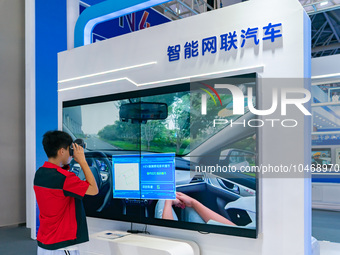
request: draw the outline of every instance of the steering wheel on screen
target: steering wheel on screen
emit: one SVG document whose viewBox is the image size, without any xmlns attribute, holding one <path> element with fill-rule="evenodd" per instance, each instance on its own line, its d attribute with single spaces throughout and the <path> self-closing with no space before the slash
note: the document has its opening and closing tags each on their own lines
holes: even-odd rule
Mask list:
<svg viewBox="0 0 340 255">
<path fill-rule="evenodd" d="M 100 177 L 100 173 L 98 168 L 95 163 L 93 163 L 89 162 L 89 158 L 86 158 L 87 161 L 90 169 L 95 179 L 99 190 L 100 190 L 101 186 L 102 186 L 102 182 Z M 79 167 L 79 172 L 80 173 L 76 174 L 82 181 L 86 181 L 86 178 L 84 173 L 82 169 L 80 168 Z M 72 162 L 70 165 L 70 166 L 72 170 L 76 163 L 76 162 Z"/>
<path fill-rule="evenodd" d="M 111 164 L 105 153 L 98 151 L 91 151 L 89 152 L 85 152 L 85 156 L 91 170 L 96 181 L 99 191 L 99 195 L 101 192 L 102 187 L 103 189 L 104 184 L 101 177 L 99 168 L 98 167 L 95 161 L 95 159 L 99 159 L 105 163 L 108 167 L 109 168 L 108 177 L 107 181 L 109 185 L 109 188 L 107 192 L 104 196 L 104 199 L 102 205 L 100 205 L 96 211 L 101 212 L 106 206 L 110 201 L 111 197 L 113 196 L 112 191 L 113 193 L 112 189 L 113 185 L 111 175 L 112 177 L 112 169 Z M 76 175 L 82 180 L 86 180 L 85 176 L 82 170 L 83 169 L 79 169 L 79 173 Z M 75 163 L 74 160 L 70 165 L 72 170 Z"/>
</svg>

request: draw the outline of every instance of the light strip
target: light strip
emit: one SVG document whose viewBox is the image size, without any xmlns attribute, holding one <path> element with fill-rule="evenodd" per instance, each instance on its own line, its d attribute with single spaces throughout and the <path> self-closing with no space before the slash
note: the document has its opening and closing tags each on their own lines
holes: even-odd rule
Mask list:
<svg viewBox="0 0 340 255">
<path fill-rule="evenodd" d="M 57 82 L 59 83 L 63 83 L 81 79 L 93 77 L 110 73 L 112 73 L 120 71 L 127 70 L 135 68 L 143 67 L 145 66 L 157 64 L 157 62 L 155 61 L 152 62 L 150 62 L 136 65 L 120 68 L 106 71 L 92 74 L 81 76 L 73 78 L 62 80 Z"/>
<path fill-rule="evenodd" d="M 333 135 L 340 134 L 340 131 L 327 131 L 323 132 L 312 132 L 312 135 Z"/>
<path fill-rule="evenodd" d="M 57 90 L 60 92 L 63 91 L 71 90 L 79 88 L 88 87 L 96 85 L 99 85 L 107 83 L 119 81 L 124 80 L 126 80 L 137 86 L 139 85 L 130 79 L 126 77 L 122 77 L 124 78 L 121 78 L 109 80 L 104 81 L 100 82 L 91 83 L 77 86 L 61 89 Z"/>
<path fill-rule="evenodd" d="M 124 80 L 126 80 L 130 82 L 136 86 L 141 86 L 157 84 L 169 82 L 174 81 L 184 80 L 188 79 L 201 77 L 219 74 L 225 73 L 226 74 L 235 72 L 240 71 L 245 71 L 249 72 L 252 69 L 263 69 L 264 66 L 252 66 L 254 67 L 250 67 L 241 69 L 235 69 L 226 71 L 226 70 L 215 72 L 202 74 L 189 76 L 182 77 L 164 80 L 151 82 L 138 84 L 127 77 L 124 77 L 111 80 L 107 80 L 99 82 L 92 83 L 71 87 L 57 90 L 60 92 L 63 91 L 71 90 L 79 88 L 87 87 L 97 85 Z"/>
<path fill-rule="evenodd" d="M 330 74 L 324 75 L 314 76 L 310 77 L 313 79 L 328 78 L 336 77 L 340 76 L 340 73 L 336 73 L 334 74 Z"/>
<path fill-rule="evenodd" d="M 86 8 L 92 6 L 82 1 L 79 1 L 79 4 Z"/>
<path fill-rule="evenodd" d="M 329 106 L 336 106 L 340 105 L 340 102 L 326 102 L 324 103 L 317 103 L 311 104 L 312 107 L 316 107 Z"/>
</svg>

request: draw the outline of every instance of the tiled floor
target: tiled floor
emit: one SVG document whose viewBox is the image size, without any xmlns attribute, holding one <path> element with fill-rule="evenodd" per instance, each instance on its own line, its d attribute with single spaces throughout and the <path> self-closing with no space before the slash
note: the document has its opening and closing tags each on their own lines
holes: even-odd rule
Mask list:
<svg viewBox="0 0 340 255">
<path fill-rule="evenodd" d="M 317 240 L 322 241 L 328 241 L 338 243 L 340 243 L 340 212 L 331 211 L 317 210 L 313 210 L 312 213 L 312 234 Z M 340 250 L 339 253 L 340 255 Z"/>
<path fill-rule="evenodd" d="M 320 255 L 339 255 L 340 253 L 340 244 L 338 243 L 334 243 L 323 241 L 321 241 L 319 242 L 320 246 Z"/>
<path fill-rule="evenodd" d="M 37 246 L 36 241 L 30 238 L 30 230 L 23 226 L 18 227 L 6 227 L 0 228 L 0 255 L 37 255 Z"/>
<path fill-rule="evenodd" d="M 312 235 L 318 240 L 319 240 L 321 251 L 320 255 L 340 255 L 340 212 L 325 211 L 319 210 L 313 210 L 312 215 Z M 37 246 L 36 242 L 30 238 L 30 230 L 23 226 L 18 227 L 6 227 L 0 228 L 0 255 L 36 255 Z"/>
</svg>

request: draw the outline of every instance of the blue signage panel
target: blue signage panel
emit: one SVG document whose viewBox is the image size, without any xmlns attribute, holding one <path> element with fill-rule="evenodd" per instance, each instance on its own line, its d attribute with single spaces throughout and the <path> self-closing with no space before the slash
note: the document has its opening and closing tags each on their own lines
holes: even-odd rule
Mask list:
<svg viewBox="0 0 340 255">
<path fill-rule="evenodd" d="M 92 41 L 93 43 L 125 34 L 136 31 L 144 29 L 149 27 L 159 25 L 170 21 L 172 20 L 152 8 L 149 8 L 144 10 L 140 11 L 104 22 L 100 23 L 96 26 L 94 28 L 92 32 Z M 84 11 L 86 8 L 80 5 L 80 12 Z"/>
</svg>

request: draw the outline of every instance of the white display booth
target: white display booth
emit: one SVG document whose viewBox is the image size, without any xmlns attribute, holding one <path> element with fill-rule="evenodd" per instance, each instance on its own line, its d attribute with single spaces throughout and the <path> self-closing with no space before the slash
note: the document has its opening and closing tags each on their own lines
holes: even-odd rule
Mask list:
<svg viewBox="0 0 340 255">
<path fill-rule="evenodd" d="M 310 20 L 299 2 L 295 0 L 278 1 L 270 0 L 252 0 L 210 12 L 125 35 L 60 53 L 58 57 L 59 103 L 59 128 L 62 129 L 62 103 L 66 101 L 111 94 L 141 90 L 189 82 L 191 78 L 200 79 L 223 77 L 256 72 L 259 77 L 258 85 L 259 107 L 271 105 L 271 83 L 266 83 L 266 78 L 310 78 Z M 311 184 L 309 178 L 266 178 L 259 180 L 259 193 L 259 221 L 258 238 L 254 239 L 216 234 L 205 235 L 192 231 L 153 226 L 149 226 L 148 230 L 154 235 L 171 238 L 190 240 L 198 243 L 202 255 L 236 254 L 249 255 L 262 254 L 266 255 L 311 254 Z M 310 152 L 310 116 L 296 115 L 299 125 L 293 129 L 264 127 L 259 131 L 259 163 L 277 165 L 308 164 Z M 221 35 L 234 31 L 238 33 L 237 44 L 238 48 L 227 51 L 222 50 L 217 46 L 216 53 L 208 52 L 195 58 L 185 59 L 183 53 L 178 61 L 169 61 L 167 50 L 169 46 L 183 45 L 188 41 L 197 40 L 201 43 L 204 38 L 216 37 L 219 42 Z M 130 223 L 108 220 L 88 218 L 90 234 L 108 230 L 129 230 Z M 241 31 L 250 28 L 258 28 L 259 45 L 254 45 L 252 38 L 248 39 L 246 47 L 241 47 Z M 280 24 L 282 37 L 274 40 L 263 40 L 265 33 L 263 28 L 271 24 Z M 293 86 L 309 89 L 309 82 L 300 82 Z M 283 83 L 280 88 L 291 88 L 291 84 Z"/>
</svg>

